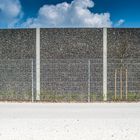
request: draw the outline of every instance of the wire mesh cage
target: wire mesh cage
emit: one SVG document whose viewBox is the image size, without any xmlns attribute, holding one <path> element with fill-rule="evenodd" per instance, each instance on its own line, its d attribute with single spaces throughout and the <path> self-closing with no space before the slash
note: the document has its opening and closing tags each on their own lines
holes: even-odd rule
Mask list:
<svg viewBox="0 0 140 140">
<path fill-rule="evenodd" d="M 32 60 L 16 59 L 8 60 L 0 60 L 0 100 L 18 101 L 30 101 L 32 97 Z"/>
</svg>

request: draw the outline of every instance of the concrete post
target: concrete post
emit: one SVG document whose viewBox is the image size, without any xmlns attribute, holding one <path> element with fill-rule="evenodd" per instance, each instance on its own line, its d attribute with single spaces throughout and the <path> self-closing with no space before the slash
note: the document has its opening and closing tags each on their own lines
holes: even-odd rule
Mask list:
<svg viewBox="0 0 140 140">
<path fill-rule="evenodd" d="M 32 60 L 32 64 L 31 68 L 32 76 L 32 102 L 34 102 L 34 71 L 33 62 L 33 58 Z"/>
<path fill-rule="evenodd" d="M 40 30 L 38 27 L 36 30 L 36 100 L 40 100 Z"/>
<path fill-rule="evenodd" d="M 107 101 L 107 28 L 103 28 L 103 100 L 106 101 Z"/>
</svg>

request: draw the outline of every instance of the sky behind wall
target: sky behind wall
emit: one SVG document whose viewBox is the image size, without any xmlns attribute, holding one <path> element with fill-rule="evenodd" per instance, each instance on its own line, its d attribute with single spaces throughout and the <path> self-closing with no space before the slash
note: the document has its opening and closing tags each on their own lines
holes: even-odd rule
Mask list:
<svg viewBox="0 0 140 140">
<path fill-rule="evenodd" d="M 138 0 L 0 0 L 0 28 L 24 28 L 45 27 L 140 27 L 140 1 Z"/>
</svg>

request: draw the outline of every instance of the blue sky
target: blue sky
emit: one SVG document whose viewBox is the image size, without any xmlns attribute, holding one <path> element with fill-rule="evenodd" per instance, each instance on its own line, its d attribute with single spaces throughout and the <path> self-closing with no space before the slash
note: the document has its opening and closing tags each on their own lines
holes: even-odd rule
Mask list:
<svg viewBox="0 0 140 140">
<path fill-rule="evenodd" d="M 0 0 L 0 28 L 14 28 L 19 27 L 23 28 L 38 27 L 140 27 L 140 1 L 138 0 Z"/>
</svg>

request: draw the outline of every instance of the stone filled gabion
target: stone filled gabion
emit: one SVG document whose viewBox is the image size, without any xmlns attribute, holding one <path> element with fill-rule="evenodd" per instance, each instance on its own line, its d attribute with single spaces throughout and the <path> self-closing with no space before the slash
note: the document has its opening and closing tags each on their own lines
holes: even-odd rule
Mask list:
<svg viewBox="0 0 140 140">
<path fill-rule="evenodd" d="M 0 30 L 0 100 L 31 100 L 32 86 L 32 59 L 35 59 L 36 35 L 36 30 L 34 29 L 3 29 L 5 30 Z"/>
<path fill-rule="evenodd" d="M 114 29 L 110 28 L 112 29 L 108 29 L 108 91 L 112 93 L 114 93 L 114 79 L 115 69 L 117 69 L 119 71 L 122 67 L 123 71 L 123 94 L 125 94 L 125 72 L 124 68 L 128 70 L 128 91 L 129 93 L 138 94 L 140 95 L 140 85 L 139 87 L 140 81 L 140 75 L 137 73 L 140 73 L 140 29 L 130 28 L 132 29 L 127 28 L 123 29 L 122 28 L 118 29 Z M 120 76 L 118 71 L 117 78 L 117 91 L 119 95 L 120 93 Z"/>
<path fill-rule="evenodd" d="M 101 95 L 101 91 L 102 79 L 102 71 L 102 63 L 103 37 L 102 39 L 103 33 L 102 29 L 41 29 L 41 80 L 41 91 L 44 93 L 48 91 L 53 94 L 63 96 L 64 93 L 68 97 L 61 99 L 68 102 L 73 95 L 79 94 L 80 99 L 79 97 L 77 100 L 82 101 L 87 101 L 88 85 L 88 59 L 92 59 L 91 66 L 91 80 L 92 84 L 91 89 L 90 89 L 92 93 Z M 98 59 L 99 59 L 99 66 L 97 63 Z M 99 69 L 96 72 L 95 69 Z"/>
<path fill-rule="evenodd" d="M 102 29 L 41 29 L 41 58 L 44 59 L 77 59 L 102 58 L 103 42 L 103 34 Z"/>
<path fill-rule="evenodd" d="M 40 29 L 40 38 L 41 70 L 41 100 L 54 101 L 68 101 L 72 100 L 81 101 L 87 101 L 88 85 L 88 60 L 90 59 L 91 64 L 90 69 L 90 83 L 91 101 L 96 100 L 102 100 L 103 70 L 103 29 L 101 28 L 94 29 L 90 28 L 79 28 L 77 29 L 73 28 L 71 29 L 60 28 L 56 29 Z M 0 30 L 0 96 L 0 100 L 31 100 L 32 86 L 33 84 L 34 88 L 34 95 L 35 93 L 35 78 L 36 72 L 35 70 L 36 66 L 35 62 L 36 56 L 36 29 L 8 29 L 4 30 Z M 128 69 L 128 91 L 134 93 L 140 94 L 140 48 L 140 29 L 115 29 L 109 28 L 107 32 L 108 38 L 108 92 L 114 95 L 114 75 L 115 69 L 120 69 L 122 66 L 124 69 Z M 32 60 L 33 62 L 33 70 L 34 82 L 32 85 Z M 125 82 L 125 75 L 123 75 L 123 79 Z M 119 75 L 118 77 L 118 84 L 119 82 Z M 118 86 L 118 92 L 120 87 Z"/>
<path fill-rule="evenodd" d="M 140 61 L 140 59 L 139 59 L 138 58 L 140 58 L 140 33 L 140 29 L 136 28 L 124 28 L 126 29 L 119 28 L 113 29 L 115 28 L 112 28 L 108 29 L 108 58 L 111 59 L 121 59 L 121 58 L 125 59 L 129 59 L 133 58 L 132 59 L 136 58 L 138 59 L 136 60 Z M 123 57 L 122 57 L 119 55 L 123 54 Z"/>
<path fill-rule="evenodd" d="M 0 31 L 0 59 L 31 59 L 35 58 L 35 54 L 36 38 L 36 30 L 34 29 L 2 29 Z"/>
</svg>

